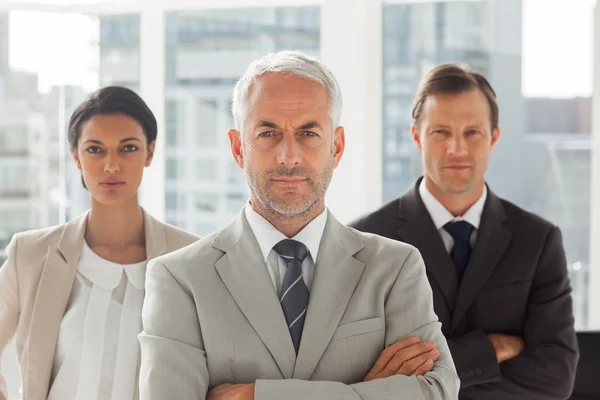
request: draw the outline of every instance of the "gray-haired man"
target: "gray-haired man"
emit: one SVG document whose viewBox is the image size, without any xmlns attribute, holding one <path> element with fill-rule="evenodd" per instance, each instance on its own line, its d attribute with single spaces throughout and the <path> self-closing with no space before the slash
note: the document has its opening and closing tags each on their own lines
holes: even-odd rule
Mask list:
<svg viewBox="0 0 600 400">
<path fill-rule="evenodd" d="M 249 203 L 228 227 L 181 250 L 157 259 L 149 267 L 143 317 L 144 331 L 140 336 L 142 359 L 140 377 L 141 399 L 257 399 L 261 400 L 326 399 L 457 399 L 459 383 L 442 329 L 433 311 L 432 296 L 420 253 L 411 246 L 342 226 L 325 207 L 324 198 L 330 179 L 342 156 L 345 144 L 344 129 L 338 124 L 341 112 L 341 93 L 335 77 L 321 62 L 292 51 L 268 55 L 252 64 L 234 89 L 233 110 L 236 127 L 228 132 L 234 161 L 245 171 L 251 195 Z"/>
</svg>

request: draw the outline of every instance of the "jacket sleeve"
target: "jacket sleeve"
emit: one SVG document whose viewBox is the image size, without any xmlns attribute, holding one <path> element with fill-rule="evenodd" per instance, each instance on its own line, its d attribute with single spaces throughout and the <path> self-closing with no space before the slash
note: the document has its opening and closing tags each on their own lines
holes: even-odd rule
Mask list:
<svg viewBox="0 0 600 400">
<path fill-rule="evenodd" d="M 8 258 L 0 269 L 0 357 L 6 347 L 10 342 L 16 330 L 18 324 L 20 312 L 19 287 L 18 285 L 17 262 L 18 235 L 15 235 L 6 249 Z M 0 367 L 0 400 L 8 400 L 8 389 L 4 378 L 1 373 L 1 364 Z"/>
</svg>

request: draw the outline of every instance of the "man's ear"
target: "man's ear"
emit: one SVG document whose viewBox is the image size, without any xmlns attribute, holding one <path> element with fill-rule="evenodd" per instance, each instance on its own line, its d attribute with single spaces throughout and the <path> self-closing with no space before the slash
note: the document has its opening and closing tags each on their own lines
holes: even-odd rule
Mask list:
<svg viewBox="0 0 600 400">
<path fill-rule="evenodd" d="M 242 135 L 238 130 L 234 129 L 229 129 L 228 135 L 230 142 L 231 150 L 234 160 L 239 167 L 243 169 L 244 167 L 244 157 L 243 150 Z"/>
<path fill-rule="evenodd" d="M 413 123 L 411 127 L 411 131 L 412 139 L 414 145 L 420 152 L 422 149 L 422 145 L 420 137 L 419 128 Z"/>
<path fill-rule="evenodd" d="M 492 132 L 491 145 L 491 147 L 490 151 L 494 150 L 495 147 L 500 137 L 501 131 L 500 132 L 500 127 L 496 127 Z"/>
<path fill-rule="evenodd" d="M 342 157 L 345 149 L 345 132 L 343 126 L 338 126 L 334 133 L 333 152 L 334 164 L 334 168 L 337 168 Z"/>
</svg>

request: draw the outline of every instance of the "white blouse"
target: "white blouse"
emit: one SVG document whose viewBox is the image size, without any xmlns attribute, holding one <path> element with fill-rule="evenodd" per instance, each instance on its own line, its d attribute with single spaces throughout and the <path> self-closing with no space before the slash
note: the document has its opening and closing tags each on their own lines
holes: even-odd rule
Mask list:
<svg viewBox="0 0 600 400">
<path fill-rule="evenodd" d="M 61 324 L 53 365 L 51 385 L 48 400 L 126 400 L 139 398 L 138 381 L 140 349 L 137 336 L 142 331 L 141 312 L 144 296 L 146 260 L 138 264 L 122 265 L 108 261 L 95 254 L 84 241 L 81 257 L 78 263 L 76 277 L 64 317 Z"/>
</svg>

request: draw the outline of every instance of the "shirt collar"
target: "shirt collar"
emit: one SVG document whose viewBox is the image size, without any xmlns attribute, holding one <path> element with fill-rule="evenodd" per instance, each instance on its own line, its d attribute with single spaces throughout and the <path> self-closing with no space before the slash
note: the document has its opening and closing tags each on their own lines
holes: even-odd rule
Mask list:
<svg viewBox="0 0 600 400">
<path fill-rule="evenodd" d="M 481 217 L 487 196 L 487 188 L 484 184 L 484 191 L 480 197 L 462 216 L 454 217 L 431 193 L 427 188 L 425 184 L 425 179 L 422 180 L 419 186 L 419 193 L 423 202 L 433 221 L 437 230 L 441 229 L 449 222 L 454 222 L 463 220 L 469 222 L 475 229 L 479 229 Z"/>
<path fill-rule="evenodd" d="M 287 239 L 285 235 L 279 231 L 267 220 L 253 209 L 249 201 L 245 207 L 245 215 L 249 225 L 258 243 L 265 261 L 266 262 L 271 251 L 276 244 L 282 240 Z M 327 220 L 327 208 L 322 213 L 317 216 L 296 235 L 290 239 L 301 242 L 306 246 L 313 261 L 316 265 L 320 244 Z"/>
<path fill-rule="evenodd" d="M 107 290 L 112 290 L 116 288 L 121 281 L 124 271 L 128 279 L 136 289 L 144 291 L 146 265 L 146 261 L 134 264 L 124 265 L 105 260 L 95 253 L 84 240 L 82 252 L 78 265 L 77 271 L 93 283 Z"/>
</svg>

